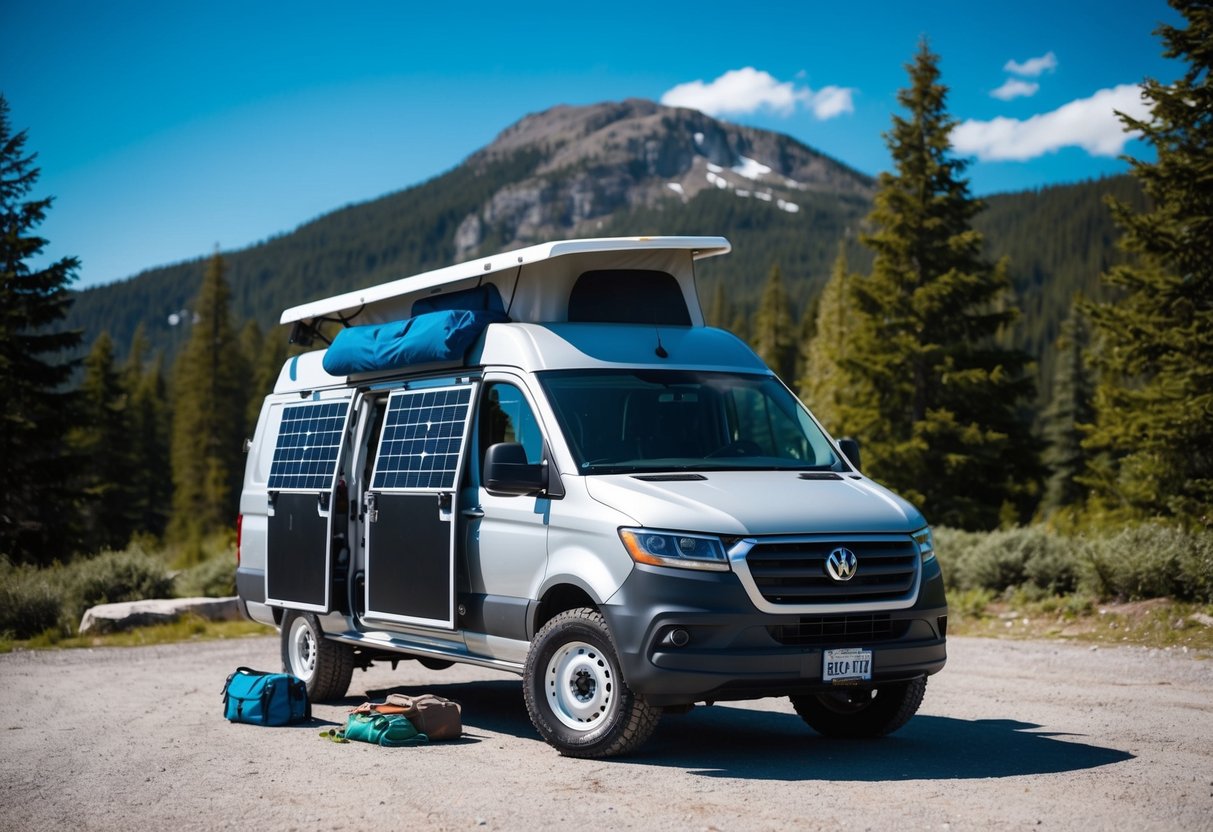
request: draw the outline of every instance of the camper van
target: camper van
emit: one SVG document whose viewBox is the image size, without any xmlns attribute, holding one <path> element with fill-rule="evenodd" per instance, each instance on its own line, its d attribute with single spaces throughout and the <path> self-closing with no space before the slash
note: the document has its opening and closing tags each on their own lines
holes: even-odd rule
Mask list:
<svg viewBox="0 0 1213 832">
<path fill-rule="evenodd" d="M 354 668 L 410 659 L 433 671 L 461 662 L 521 676 L 526 709 L 539 735 L 565 756 L 606 757 L 636 750 L 665 714 L 715 702 L 786 696 L 808 726 L 828 736 L 873 737 L 898 729 L 918 710 L 929 677 L 944 666 L 947 603 L 929 526 L 916 508 L 861 473 L 856 444 L 835 441 L 780 379 L 737 336 L 705 324 L 696 288 L 696 264 L 731 251 L 721 237 L 640 237 L 560 241 L 503 253 L 290 308 L 281 315 L 295 342 L 322 347 L 290 358 L 263 404 L 249 451 L 240 507 L 237 584 L 242 608 L 250 618 L 280 628 L 283 669 L 303 679 L 315 701 L 344 697 Z"/>
</svg>

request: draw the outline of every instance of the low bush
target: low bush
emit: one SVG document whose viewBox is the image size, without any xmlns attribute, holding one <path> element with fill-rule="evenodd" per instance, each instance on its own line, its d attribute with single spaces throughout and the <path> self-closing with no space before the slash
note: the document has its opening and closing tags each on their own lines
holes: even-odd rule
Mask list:
<svg viewBox="0 0 1213 832">
<path fill-rule="evenodd" d="M 1154 597 L 1166 597 L 1199 603 L 1213 603 L 1213 533 L 1149 525 L 1120 530 L 1111 534 L 1089 536 L 1061 533 L 1042 526 L 1021 527 L 985 533 L 966 532 L 942 528 L 935 531 L 936 549 L 950 591 L 983 589 L 1003 596 L 1019 589 L 1030 596 L 1063 595 L 1077 592 L 1101 598 L 1133 600 Z"/>
<path fill-rule="evenodd" d="M 204 596 L 209 597 L 224 597 L 236 594 L 235 582 L 236 566 L 234 553 L 229 551 L 207 560 L 180 573 L 176 580 L 176 594 L 182 597 Z"/>
<path fill-rule="evenodd" d="M 171 597 L 173 593 L 173 580 L 162 560 L 146 553 L 139 547 L 133 546 L 124 551 L 108 551 L 86 560 L 77 561 L 65 568 L 67 595 L 64 613 L 75 628 L 85 610 L 94 605 L 157 598 Z"/>
<path fill-rule="evenodd" d="M 6 561 L 0 560 L 0 634 L 10 638 L 27 639 L 60 626 L 64 595 L 61 581 L 57 579 L 59 570 L 45 569 L 40 570 L 29 566 L 12 566 Z"/>
</svg>

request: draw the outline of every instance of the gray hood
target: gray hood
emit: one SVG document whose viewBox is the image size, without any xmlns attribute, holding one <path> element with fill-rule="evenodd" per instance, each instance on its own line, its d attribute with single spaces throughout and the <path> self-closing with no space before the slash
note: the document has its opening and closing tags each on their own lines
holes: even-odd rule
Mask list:
<svg viewBox="0 0 1213 832">
<path fill-rule="evenodd" d="M 647 481 L 632 475 L 586 476 L 587 490 L 593 499 L 632 517 L 639 525 L 647 528 L 703 532 L 734 536 L 821 533 L 910 533 L 927 525 L 917 508 L 869 479 L 801 479 L 797 471 L 702 471 L 703 480 Z"/>
</svg>

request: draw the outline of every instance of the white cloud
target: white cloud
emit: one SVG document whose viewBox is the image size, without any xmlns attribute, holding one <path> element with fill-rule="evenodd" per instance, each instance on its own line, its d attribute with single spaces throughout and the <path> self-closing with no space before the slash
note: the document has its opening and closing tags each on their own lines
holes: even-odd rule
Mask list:
<svg viewBox="0 0 1213 832">
<path fill-rule="evenodd" d="M 1058 66 L 1058 61 L 1054 52 L 1050 51 L 1044 55 L 1030 59 L 1022 63 L 1010 59 L 1004 66 L 1004 70 L 1017 75 L 1029 77 L 1037 77 L 1046 71 L 1052 72 Z"/>
<path fill-rule="evenodd" d="M 1134 134 L 1125 132 L 1114 111 L 1119 111 L 1140 119 L 1149 118 L 1149 106 L 1143 101 L 1140 86 L 1128 84 L 1098 91 L 1090 97 L 1073 101 L 1051 112 L 1037 115 L 1025 120 L 1001 117 L 988 121 L 969 120 L 957 125 L 952 134 L 952 145 L 959 153 L 976 155 L 980 160 L 1028 160 L 1071 146 L 1081 147 L 1094 156 L 1114 156 L 1122 152 L 1125 144 Z"/>
<path fill-rule="evenodd" d="M 764 110 L 787 116 L 792 114 L 799 105 L 808 108 L 819 120 L 826 120 L 853 111 L 853 89 L 833 86 L 828 86 L 816 92 L 807 87 L 797 87 L 793 82 L 781 82 L 768 73 L 751 67 L 728 71 L 709 83 L 698 80 L 677 85 L 662 95 L 661 102 L 666 105 L 693 108 L 712 116 L 746 114 Z"/>
<path fill-rule="evenodd" d="M 1039 89 L 1039 84 L 1018 79 L 1008 79 L 1004 84 L 990 93 L 991 96 L 1001 100 L 1006 101 L 1019 97 L 1032 97 Z"/>
<path fill-rule="evenodd" d="M 812 95 L 810 106 L 818 120 L 825 120 L 854 111 L 853 100 L 852 100 L 854 89 L 834 86 L 827 86 Z"/>
</svg>

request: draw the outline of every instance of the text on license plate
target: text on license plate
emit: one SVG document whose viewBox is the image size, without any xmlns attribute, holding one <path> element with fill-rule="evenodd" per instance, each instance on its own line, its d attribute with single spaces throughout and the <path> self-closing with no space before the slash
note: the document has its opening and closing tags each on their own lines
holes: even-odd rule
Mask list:
<svg viewBox="0 0 1213 832">
<path fill-rule="evenodd" d="M 824 650 L 823 655 L 823 671 L 822 678 L 824 682 L 837 681 L 869 681 L 872 677 L 872 650 L 863 648 L 846 648 L 842 649 Z"/>
</svg>

